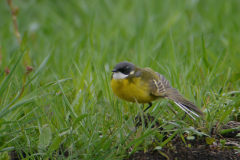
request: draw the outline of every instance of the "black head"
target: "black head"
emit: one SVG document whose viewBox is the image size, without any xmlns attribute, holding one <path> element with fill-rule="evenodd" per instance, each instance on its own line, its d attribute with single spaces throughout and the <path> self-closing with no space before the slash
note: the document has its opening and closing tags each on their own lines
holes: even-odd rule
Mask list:
<svg viewBox="0 0 240 160">
<path fill-rule="evenodd" d="M 132 63 L 125 61 L 119 63 L 113 68 L 115 69 L 111 71 L 114 72 L 120 72 L 126 75 L 129 75 L 131 71 L 132 72 L 135 68 L 135 65 Z"/>
</svg>

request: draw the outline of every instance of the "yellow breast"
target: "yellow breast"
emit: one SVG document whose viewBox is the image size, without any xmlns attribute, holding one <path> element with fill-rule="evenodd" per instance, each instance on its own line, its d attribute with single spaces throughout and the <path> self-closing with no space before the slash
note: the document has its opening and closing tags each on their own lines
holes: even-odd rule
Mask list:
<svg viewBox="0 0 240 160">
<path fill-rule="evenodd" d="M 158 97 L 157 97 L 150 95 L 150 92 L 148 83 L 142 83 L 141 81 L 141 77 L 137 77 L 139 78 L 134 78 L 134 80 L 130 81 L 127 79 L 112 79 L 111 82 L 111 87 L 115 95 L 120 98 L 124 100 L 132 102 L 145 103 L 149 103 L 152 101 L 156 100 Z"/>
</svg>

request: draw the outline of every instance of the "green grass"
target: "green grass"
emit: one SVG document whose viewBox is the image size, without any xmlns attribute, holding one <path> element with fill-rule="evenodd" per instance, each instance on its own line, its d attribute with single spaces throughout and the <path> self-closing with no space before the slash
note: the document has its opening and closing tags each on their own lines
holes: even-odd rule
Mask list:
<svg viewBox="0 0 240 160">
<path fill-rule="evenodd" d="M 0 156 L 5 156 L 15 149 L 22 157 L 24 151 L 27 158 L 61 159 L 65 157 L 58 152 L 68 151 L 69 158 L 94 159 L 104 158 L 111 159 L 127 157 L 140 149 L 147 150 L 153 146 L 163 147 L 175 134 L 181 136 L 184 132 L 188 131 L 190 135 L 196 134 L 200 136 L 204 134 L 211 136 L 211 128 L 218 122 L 219 132 L 224 124 L 230 120 L 237 120 L 240 102 L 240 40 L 239 1 L 222 1 L 213 0 L 195 1 L 130 1 L 126 0 L 118 1 L 96 1 L 92 0 L 86 1 L 31 1 L 21 0 L 12 3 L 20 9 L 17 18 L 20 33 L 22 37 L 22 42 L 20 46 L 15 35 L 10 10 L 6 1 L 0 1 L 0 94 Z M 167 105 L 166 100 L 154 102 L 153 107 L 147 112 L 160 120 L 166 132 L 172 133 L 172 137 L 163 142 L 163 134 L 154 129 L 144 126 L 134 130 L 133 118 L 141 111 L 141 105 L 133 104 L 117 99 L 113 94 L 110 87 L 111 70 L 119 61 L 129 61 L 141 67 L 150 67 L 163 75 L 186 97 L 204 110 L 206 117 L 194 121 L 188 117 L 184 120 L 178 119 L 184 114 L 177 106 L 172 103 L 174 109 L 178 112 L 177 117 Z M 27 65 L 32 66 L 34 71 L 26 76 L 25 69 Z M 8 67 L 12 71 L 6 76 L 4 67 Z M 153 144 L 153 140 L 157 140 L 158 144 Z M 202 128 L 200 133 L 196 128 Z"/>
</svg>

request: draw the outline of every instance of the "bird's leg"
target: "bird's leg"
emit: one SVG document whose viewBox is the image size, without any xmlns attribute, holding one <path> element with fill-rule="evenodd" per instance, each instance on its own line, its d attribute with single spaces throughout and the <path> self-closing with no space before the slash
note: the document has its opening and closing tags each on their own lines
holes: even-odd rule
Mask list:
<svg viewBox="0 0 240 160">
<path fill-rule="evenodd" d="M 140 118 L 140 115 L 138 115 L 137 117 L 135 117 L 135 122 L 137 122 L 137 125 L 136 126 L 139 126 L 141 124 L 141 118 Z M 152 103 L 150 101 L 149 106 L 143 111 L 146 112 L 152 106 Z M 145 105 L 143 104 L 143 106 Z M 138 121 L 138 122 L 137 121 Z M 145 122 L 144 122 L 145 123 Z"/>
<path fill-rule="evenodd" d="M 149 106 L 143 111 L 146 112 L 152 105 L 152 103 L 150 101 Z"/>
</svg>

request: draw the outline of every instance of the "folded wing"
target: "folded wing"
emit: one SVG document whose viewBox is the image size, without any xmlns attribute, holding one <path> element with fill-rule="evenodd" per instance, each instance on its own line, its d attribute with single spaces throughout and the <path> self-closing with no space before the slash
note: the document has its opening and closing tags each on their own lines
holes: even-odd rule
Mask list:
<svg viewBox="0 0 240 160">
<path fill-rule="evenodd" d="M 155 96 L 157 96 L 169 99 L 174 101 L 176 105 L 177 105 L 186 113 L 192 118 L 195 119 L 193 116 L 194 115 L 198 117 L 203 116 L 204 116 L 204 113 L 193 103 L 184 98 L 179 92 L 178 90 L 172 87 L 165 77 L 160 74 L 156 72 L 159 78 L 159 80 L 153 79 L 151 79 L 150 84 L 151 89 L 150 93 Z"/>
</svg>

